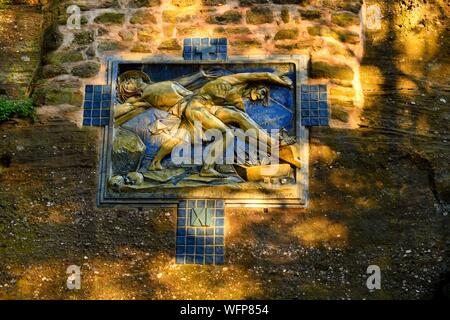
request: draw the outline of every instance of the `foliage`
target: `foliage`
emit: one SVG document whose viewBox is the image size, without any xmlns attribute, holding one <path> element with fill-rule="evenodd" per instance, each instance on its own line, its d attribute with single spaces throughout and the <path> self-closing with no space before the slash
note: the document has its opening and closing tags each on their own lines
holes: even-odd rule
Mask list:
<svg viewBox="0 0 450 320">
<path fill-rule="evenodd" d="M 23 118 L 29 117 L 33 117 L 33 105 L 31 99 L 19 100 L 12 100 L 4 98 L 0 98 L 0 122 L 5 121 L 15 116 Z"/>
</svg>

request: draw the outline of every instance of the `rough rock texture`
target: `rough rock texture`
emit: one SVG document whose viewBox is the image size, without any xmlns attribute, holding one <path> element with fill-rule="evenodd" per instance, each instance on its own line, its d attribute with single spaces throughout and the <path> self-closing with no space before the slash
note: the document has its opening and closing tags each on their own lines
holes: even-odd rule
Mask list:
<svg viewBox="0 0 450 320">
<path fill-rule="evenodd" d="M 0 96 L 5 95 L 12 98 L 23 98 L 29 94 L 31 84 L 40 64 L 43 20 L 43 16 L 37 9 L 26 7 L 17 7 L 13 8 L 0 8 L 0 48 L 1 52 L 0 67 Z"/>
</svg>

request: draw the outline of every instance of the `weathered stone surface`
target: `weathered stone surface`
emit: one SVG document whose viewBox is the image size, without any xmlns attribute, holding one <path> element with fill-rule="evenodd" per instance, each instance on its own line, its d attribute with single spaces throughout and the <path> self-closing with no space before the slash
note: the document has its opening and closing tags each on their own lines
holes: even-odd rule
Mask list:
<svg viewBox="0 0 450 320">
<path fill-rule="evenodd" d="M 345 43 L 354 44 L 355 44 L 359 43 L 361 39 L 360 38 L 359 34 L 356 33 L 351 31 L 345 30 L 337 30 L 336 33 L 338 36 L 339 40 Z"/>
<path fill-rule="evenodd" d="M 55 80 L 45 81 L 37 84 L 32 96 L 34 104 L 39 105 L 55 105 L 68 104 L 76 106 L 81 106 L 83 101 L 83 95 L 80 89 L 81 87 L 81 82 L 76 79 L 63 79 L 61 80 Z"/>
<path fill-rule="evenodd" d="M 299 9 L 299 12 L 302 18 L 308 20 L 314 20 L 319 19 L 322 17 L 322 13 L 320 10 L 316 10 L 310 9 L 311 10 L 303 9 Z"/>
<path fill-rule="evenodd" d="M 234 49 L 235 48 L 240 49 L 257 48 L 261 47 L 261 42 L 255 39 L 238 39 L 230 42 Z"/>
<path fill-rule="evenodd" d="M 275 34 L 274 40 L 288 40 L 295 39 L 298 37 L 299 33 L 298 29 L 296 28 L 294 29 L 283 29 L 279 31 Z"/>
<path fill-rule="evenodd" d="M 148 53 L 152 52 L 152 46 L 148 44 L 144 43 L 137 43 L 131 48 L 131 52 Z"/>
<path fill-rule="evenodd" d="M 272 23 L 274 19 L 273 14 L 272 8 L 261 6 L 258 7 L 253 7 L 247 11 L 246 18 L 246 22 L 249 24 L 254 24 L 256 25 L 268 23 Z"/>
<path fill-rule="evenodd" d="M 262 181 L 268 177 L 289 177 L 292 171 L 291 165 L 287 164 L 276 164 L 272 165 L 253 166 L 237 165 L 234 166 L 238 175 L 247 181 Z"/>
<path fill-rule="evenodd" d="M 166 50 L 170 51 L 179 50 L 181 49 L 181 47 L 178 41 L 178 40 L 173 38 L 173 39 L 164 40 L 159 46 L 158 49 L 161 50 Z"/>
<path fill-rule="evenodd" d="M 75 62 L 82 61 L 83 57 L 82 53 L 76 50 L 75 50 L 67 49 L 69 50 L 65 50 L 53 52 L 47 55 L 46 59 L 45 59 L 48 64 L 59 64 Z"/>
<path fill-rule="evenodd" d="M 100 64 L 96 62 L 92 62 L 90 61 L 76 66 L 72 69 L 71 73 L 75 76 L 82 78 L 89 78 L 97 75 L 100 69 Z"/>
<path fill-rule="evenodd" d="M 43 49 L 46 51 L 53 51 L 59 48 L 61 45 L 63 41 L 63 36 L 61 32 L 59 30 L 58 25 L 54 24 L 53 24 L 45 31 L 44 36 Z"/>
<path fill-rule="evenodd" d="M 153 7 L 158 6 L 162 3 L 161 2 L 160 0 L 131 0 L 130 4 L 129 2 L 130 7 L 140 8 L 143 7 Z"/>
<path fill-rule="evenodd" d="M 175 6 L 183 8 L 184 7 L 188 7 L 194 5 L 195 1 L 196 0 L 171 0 L 171 3 Z"/>
<path fill-rule="evenodd" d="M 239 2 L 240 6 L 245 7 L 247 7 L 259 4 L 266 4 L 270 3 L 270 0 L 240 0 Z"/>
<path fill-rule="evenodd" d="M 344 122 L 348 122 L 349 118 L 349 114 L 343 109 L 338 106 L 334 105 L 331 105 L 331 118 L 334 119 Z"/>
<path fill-rule="evenodd" d="M 137 171 L 140 163 L 144 154 L 146 148 L 145 145 L 139 137 L 134 133 L 126 129 L 118 128 L 115 132 L 112 151 L 113 174 L 126 174 Z"/>
<path fill-rule="evenodd" d="M 336 13 L 332 15 L 331 20 L 334 23 L 340 26 L 345 27 L 358 24 L 359 23 L 359 19 L 358 15 L 355 14 L 350 12 L 339 12 L 341 13 Z"/>
<path fill-rule="evenodd" d="M 281 18 L 284 23 L 289 23 L 291 18 L 290 15 L 289 8 L 287 7 L 283 7 L 281 10 Z"/>
<path fill-rule="evenodd" d="M 97 23 L 108 25 L 113 24 L 123 24 L 125 20 L 125 15 L 121 13 L 117 13 L 109 12 L 107 13 L 103 13 L 96 17 L 94 21 Z"/>
<path fill-rule="evenodd" d="M 307 27 L 307 31 L 309 35 L 313 36 L 332 37 L 337 37 L 337 34 L 327 26 L 319 25 L 314 25 L 316 26 L 311 26 Z"/>
<path fill-rule="evenodd" d="M 227 28 L 221 27 L 219 27 L 214 29 L 214 33 L 218 34 L 235 35 L 247 35 L 251 34 L 251 30 L 247 27 L 231 27 Z"/>
<path fill-rule="evenodd" d="M 236 24 L 241 22 L 242 16 L 240 12 L 231 10 L 223 13 L 224 14 L 212 16 L 208 18 L 207 22 L 211 24 L 218 24 L 222 25 L 227 24 Z"/>
<path fill-rule="evenodd" d="M 218 6 L 223 5 L 227 3 L 227 0 L 202 0 L 203 5 L 208 6 Z"/>
<path fill-rule="evenodd" d="M 273 3 L 278 4 L 303 4 L 307 2 L 307 0 L 272 0 Z"/>
<path fill-rule="evenodd" d="M 93 42 L 95 38 L 93 30 L 86 30 L 88 31 L 83 31 L 75 33 L 74 38 L 74 42 L 79 45 L 85 45 L 89 44 Z"/>
<path fill-rule="evenodd" d="M 54 65 L 52 64 L 50 65 L 45 65 L 42 69 L 42 77 L 45 78 L 52 78 L 59 75 L 66 74 L 68 73 L 68 70 L 63 66 L 58 64 Z"/>
<path fill-rule="evenodd" d="M 141 10 L 143 11 L 137 11 L 130 19 L 130 23 L 133 24 L 156 24 L 157 22 L 156 18 L 154 14 L 150 12 Z"/>
<path fill-rule="evenodd" d="M 29 94 L 34 77 L 41 63 L 41 55 L 43 36 L 43 16 L 41 12 L 35 8 L 25 7 L 15 7 L 13 8 L 0 9 L 0 95 L 5 95 L 11 98 L 24 98 Z M 61 42 L 57 41 L 58 45 Z"/>
<path fill-rule="evenodd" d="M 122 40 L 127 41 L 132 41 L 134 38 L 134 33 L 132 31 L 128 30 L 122 30 L 119 32 L 119 36 L 120 36 Z"/>
<path fill-rule="evenodd" d="M 138 30 L 137 35 L 138 39 L 141 41 L 145 42 L 149 42 L 153 41 L 157 38 L 158 34 L 157 30 L 149 28 L 144 29 Z"/>
<path fill-rule="evenodd" d="M 165 10 L 162 12 L 162 16 L 163 22 L 171 23 L 175 23 L 176 21 L 177 15 L 177 11 L 175 10 Z"/>
<path fill-rule="evenodd" d="M 111 51 L 115 51 L 120 50 L 125 48 L 125 46 L 121 43 L 117 41 L 103 41 L 98 44 L 97 50 L 102 53 L 104 52 Z"/>
<path fill-rule="evenodd" d="M 323 60 L 313 60 L 311 64 L 311 76 L 314 78 L 323 78 L 345 80 L 353 80 L 354 75 L 353 70 L 349 66 L 342 64 L 338 64 Z"/>
</svg>

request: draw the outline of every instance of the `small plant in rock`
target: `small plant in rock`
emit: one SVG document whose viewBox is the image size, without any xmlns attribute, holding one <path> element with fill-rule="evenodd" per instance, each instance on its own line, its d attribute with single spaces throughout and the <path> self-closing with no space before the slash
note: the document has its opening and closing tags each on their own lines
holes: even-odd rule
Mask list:
<svg viewBox="0 0 450 320">
<path fill-rule="evenodd" d="M 0 98 L 0 122 L 2 122 L 11 119 L 12 117 L 29 118 L 27 117 L 33 118 L 34 114 L 32 101 L 31 99 L 19 100 L 13 100 L 5 98 Z"/>
</svg>

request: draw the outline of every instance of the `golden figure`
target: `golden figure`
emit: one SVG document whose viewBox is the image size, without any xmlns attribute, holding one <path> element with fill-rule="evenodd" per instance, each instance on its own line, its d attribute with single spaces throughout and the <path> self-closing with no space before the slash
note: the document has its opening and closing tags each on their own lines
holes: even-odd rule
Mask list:
<svg viewBox="0 0 450 320">
<path fill-rule="evenodd" d="M 273 84 L 286 87 L 292 87 L 292 81 L 287 77 L 279 76 L 273 73 L 267 72 L 241 73 L 218 77 L 214 72 L 209 73 L 202 70 L 198 74 L 173 81 L 164 81 L 156 83 L 145 83 L 141 77 L 128 79 L 123 85 L 125 91 L 131 93 L 125 103 L 117 107 L 115 111 L 115 125 L 119 126 L 151 107 L 164 110 L 178 117 L 182 120 L 180 128 L 190 130 L 196 122 L 201 124 L 203 130 L 214 129 L 220 130 L 225 135 L 229 130 L 230 123 L 244 130 L 254 129 L 257 133 L 257 138 L 266 142 L 269 147 L 273 144 L 272 138 L 252 119 L 245 112 L 244 97 L 252 101 L 262 101 L 268 106 L 269 93 L 266 84 Z M 177 134 L 163 143 L 154 158 L 149 168 L 151 170 L 162 170 L 161 160 L 170 153 L 174 147 L 184 142 L 185 130 L 178 130 Z M 214 169 L 215 158 L 205 160 L 199 175 L 209 177 L 217 177 L 224 176 Z M 203 77 L 216 78 L 208 82 L 194 93 L 184 87 Z M 300 166 L 299 160 L 291 157 L 283 158 L 283 151 L 279 158 L 298 167 Z"/>
</svg>

